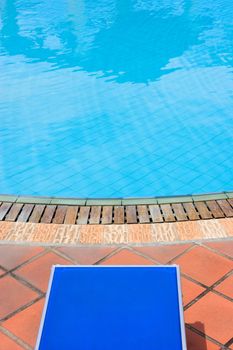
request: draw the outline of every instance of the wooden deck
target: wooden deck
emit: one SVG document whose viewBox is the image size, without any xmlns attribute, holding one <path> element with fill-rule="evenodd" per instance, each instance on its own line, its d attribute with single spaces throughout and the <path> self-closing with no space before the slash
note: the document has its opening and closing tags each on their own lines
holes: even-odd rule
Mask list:
<svg viewBox="0 0 233 350">
<path fill-rule="evenodd" d="M 226 199 L 183 202 L 177 203 L 126 205 L 75 205 L 53 204 L 27 203 L 23 203 L 7 201 L 0 202 L 0 221 L 19 222 L 65 224 L 89 225 L 134 224 L 144 224 L 170 222 L 216 219 L 233 217 L 233 199 L 230 198 Z"/>
</svg>

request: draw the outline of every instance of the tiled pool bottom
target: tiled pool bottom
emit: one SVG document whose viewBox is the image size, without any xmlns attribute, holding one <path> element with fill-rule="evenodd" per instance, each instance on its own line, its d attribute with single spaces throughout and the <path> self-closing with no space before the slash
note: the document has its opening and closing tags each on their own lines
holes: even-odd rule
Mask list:
<svg viewBox="0 0 233 350">
<path fill-rule="evenodd" d="M 113 246 L 89 247 L 71 246 L 56 246 L 5 244 L 0 244 L 0 350 L 30 350 L 34 348 L 41 316 L 51 268 L 53 264 L 69 265 L 73 264 L 126 265 L 178 264 L 181 268 L 182 278 L 182 288 L 185 324 L 186 324 L 187 350 L 233 350 L 233 344 L 233 287 L 233 241 L 220 240 L 212 242 L 197 242 L 170 245 L 132 246 L 123 246 L 119 247 Z"/>
<path fill-rule="evenodd" d="M 233 7 L 232 0 L 182 0 L 172 1 L 91 0 L 73 1 L 61 0 L 55 3 L 41 0 L 22 1 L 5 0 L 0 2 L 1 14 L 0 68 L 0 193 L 73 197 L 112 197 L 159 196 L 224 191 L 229 191 L 233 182 L 232 93 L 233 89 L 232 50 L 232 29 Z"/>
<path fill-rule="evenodd" d="M 180 140 L 175 142 L 175 135 L 166 137 L 166 145 L 160 145 L 153 150 L 156 140 L 149 135 L 148 130 L 144 131 L 144 140 L 139 140 L 137 135 L 124 135 L 121 126 L 117 138 L 124 139 L 121 145 L 117 144 L 111 145 L 101 137 L 102 146 L 88 145 L 80 145 L 70 134 L 60 140 L 54 139 L 51 144 L 42 147 L 36 139 L 36 151 L 32 151 L 34 147 L 32 139 L 29 146 L 26 142 L 23 148 L 20 144 L 16 149 L 13 141 L 12 146 L 0 140 L 1 157 L 0 172 L 0 193 L 19 195 L 30 195 L 93 198 L 145 197 L 156 196 L 184 195 L 192 193 L 198 194 L 211 192 L 232 191 L 233 175 L 232 151 L 233 145 L 227 136 L 223 133 L 212 142 L 206 141 L 206 145 L 196 145 L 195 153 L 192 149 L 193 138 L 199 138 L 198 143 L 201 143 L 202 135 L 195 134 L 195 136 L 185 135 L 179 136 L 179 130 L 176 135 Z M 136 150 L 129 138 L 140 144 L 140 148 Z M 168 146 L 172 144 L 172 149 Z"/>
</svg>

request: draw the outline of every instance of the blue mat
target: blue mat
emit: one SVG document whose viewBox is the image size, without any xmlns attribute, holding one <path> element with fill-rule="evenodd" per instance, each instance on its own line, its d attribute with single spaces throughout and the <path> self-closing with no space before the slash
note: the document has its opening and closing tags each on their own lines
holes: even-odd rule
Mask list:
<svg viewBox="0 0 233 350">
<path fill-rule="evenodd" d="M 186 349 L 180 291 L 179 278 L 179 269 L 175 266 L 127 266 L 123 267 L 117 266 L 56 266 L 53 270 L 37 343 L 36 349 L 43 350 L 154 350 L 177 350 Z"/>
</svg>

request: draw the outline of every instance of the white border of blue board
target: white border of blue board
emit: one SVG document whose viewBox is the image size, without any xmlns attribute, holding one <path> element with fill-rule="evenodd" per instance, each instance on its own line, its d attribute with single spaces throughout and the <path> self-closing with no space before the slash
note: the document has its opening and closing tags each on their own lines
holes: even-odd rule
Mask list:
<svg viewBox="0 0 233 350">
<path fill-rule="evenodd" d="M 39 350 L 40 343 L 46 314 L 52 285 L 54 274 L 55 269 L 60 267 L 71 268 L 84 268 L 88 267 L 97 268 L 120 267 L 124 268 L 125 267 L 139 268 L 142 267 L 151 267 L 155 268 L 159 267 L 174 268 L 176 269 L 177 283 L 178 298 L 179 306 L 180 326 L 181 332 L 182 350 L 187 350 L 185 330 L 184 316 L 182 300 L 181 284 L 180 271 L 180 267 L 177 265 L 52 265 L 51 272 L 46 295 L 45 302 L 43 310 L 39 329 L 36 343 L 35 350 Z"/>
</svg>

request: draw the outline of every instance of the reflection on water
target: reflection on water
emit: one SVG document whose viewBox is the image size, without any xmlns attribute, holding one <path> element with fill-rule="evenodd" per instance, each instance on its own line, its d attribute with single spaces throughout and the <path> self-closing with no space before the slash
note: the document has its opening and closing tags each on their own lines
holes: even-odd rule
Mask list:
<svg viewBox="0 0 233 350">
<path fill-rule="evenodd" d="M 81 1 L 67 1 L 62 4 L 48 4 L 44 1 L 28 3 L 28 4 L 13 0 L 6 1 L 2 8 L 1 49 L 10 55 L 24 55 L 28 62 L 44 61 L 52 63 L 57 69 L 71 67 L 95 73 L 100 72 L 105 76 L 110 76 L 118 82 L 148 83 L 174 70 L 166 67 L 172 58 L 179 57 L 194 46 L 203 44 L 205 38 L 202 33 L 211 29 L 214 22 L 214 14 L 204 6 L 196 9 L 191 1 L 161 2 L 123 0 L 119 1 L 100 0 L 95 2 L 91 0 Z M 48 13 L 48 18 L 42 18 Z M 194 25 L 197 20 L 199 25 Z"/>
<path fill-rule="evenodd" d="M 171 0 L 162 1 L 142 0 L 64 0 L 59 2 L 39 0 L 24 1 L 18 0 L 0 0 L 0 111 L 1 115 L 0 136 L 0 156 L 1 178 L 0 192 L 12 192 L 91 196 L 100 196 L 170 194 L 228 189 L 233 178 L 227 170 L 233 165 L 231 154 L 227 151 L 232 144 L 232 76 L 233 6 L 231 1 Z M 12 152 L 17 152 L 18 158 L 12 157 Z M 51 177 L 55 179 L 51 185 Z"/>
</svg>

